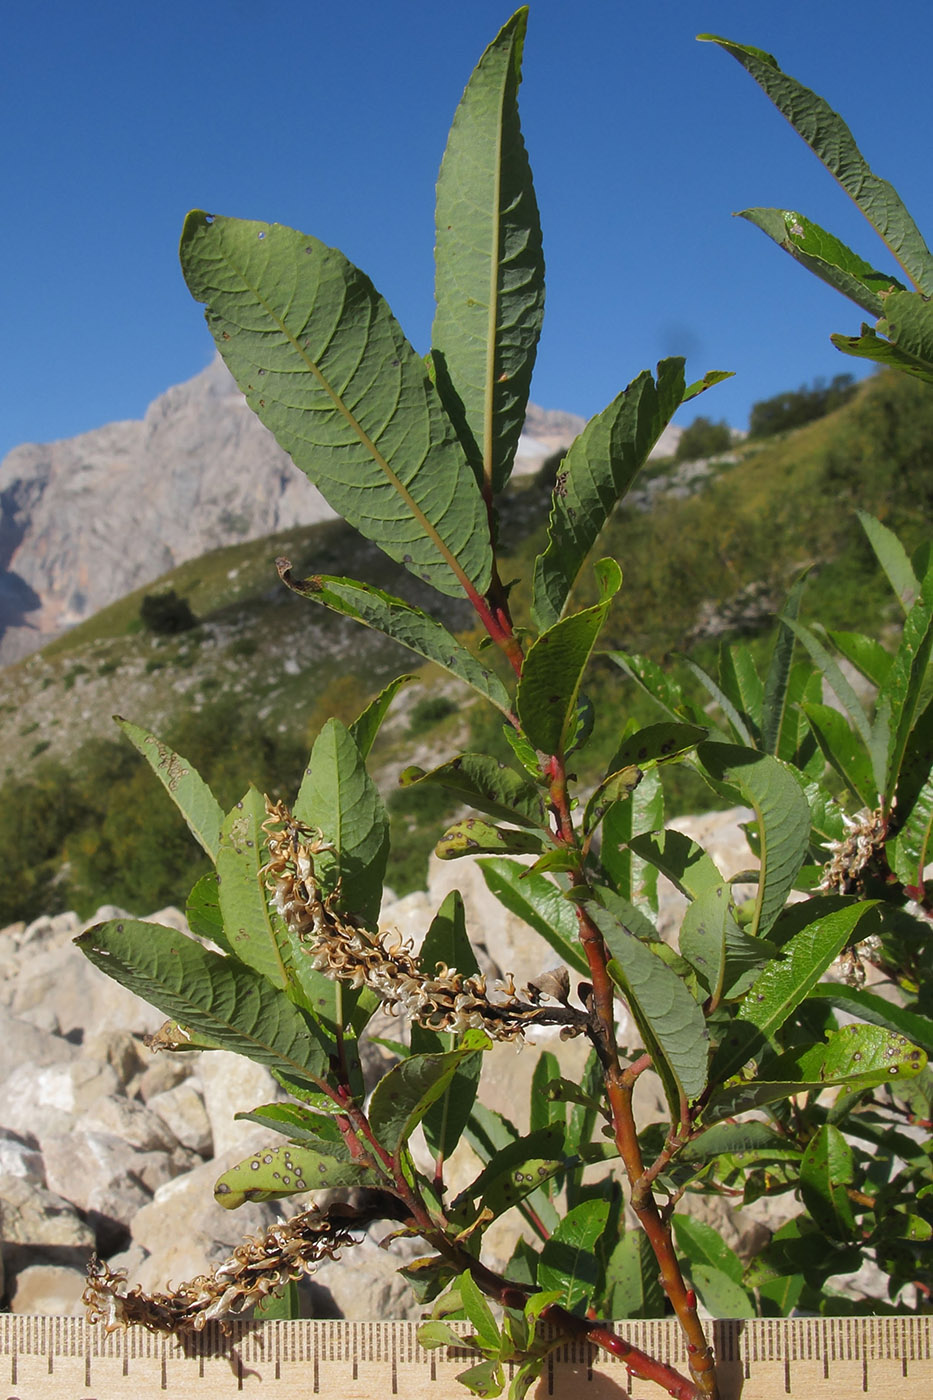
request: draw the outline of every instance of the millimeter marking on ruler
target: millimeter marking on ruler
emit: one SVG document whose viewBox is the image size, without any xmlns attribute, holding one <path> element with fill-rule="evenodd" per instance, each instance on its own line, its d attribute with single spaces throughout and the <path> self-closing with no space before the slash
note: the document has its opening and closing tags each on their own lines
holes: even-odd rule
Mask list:
<svg viewBox="0 0 933 1400">
<path fill-rule="evenodd" d="M 134 1329 L 108 1334 L 78 1318 L 0 1315 L 0 1400 L 244 1400 L 306 1400 L 309 1393 L 344 1400 L 383 1400 L 394 1394 L 409 1400 L 467 1400 L 468 1392 L 456 1382 L 457 1373 L 476 1362 L 477 1353 L 455 1348 L 426 1351 L 418 1345 L 415 1322 L 298 1321 L 231 1324 L 226 1334 L 215 1324 L 183 1342 Z M 715 1322 L 710 1325 L 723 1400 L 786 1400 L 787 1396 L 816 1400 L 929 1400 L 933 1393 L 933 1316 L 888 1316 L 875 1318 L 781 1319 Z M 629 1378 L 623 1361 L 586 1345 L 567 1342 L 554 1351 L 532 1396 L 557 1400 L 651 1400 L 661 1389 Z M 675 1321 L 648 1320 L 617 1324 L 617 1330 L 637 1347 L 686 1373 L 688 1359 Z"/>
</svg>

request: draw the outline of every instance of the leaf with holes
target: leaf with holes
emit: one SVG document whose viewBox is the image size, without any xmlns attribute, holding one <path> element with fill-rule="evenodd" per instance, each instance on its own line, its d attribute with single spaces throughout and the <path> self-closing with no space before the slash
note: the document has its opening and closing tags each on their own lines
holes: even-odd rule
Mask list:
<svg viewBox="0 0 933 1400">
<path fill-rule="evenodd" d="M 344 1187 L 374 1186 L 384 1184 L 384 1179 L 379 1172 L 352 1159 L 346 1149 L 338 1158 L 329 1150 L 323 1153 L 307 1147 L 292 1144 L 261 1149 L 223 1173 L 214 1186 L 214 1198 L 225 1209 L 235 1209 L 249 1201 L 277 1200 L 317 1189 Z"/>
<path fill-rule="evenodd" d="M 115 720 L 129 740 L 148 762 L 185 819 L 191 831 L 207 854 L 215 861 L 219 844 L 223 810 L 208 786 L 197 772 L 189 760 L 176 753 L 166 744 L 148 731 L 116 715 Z"/>
</svg>

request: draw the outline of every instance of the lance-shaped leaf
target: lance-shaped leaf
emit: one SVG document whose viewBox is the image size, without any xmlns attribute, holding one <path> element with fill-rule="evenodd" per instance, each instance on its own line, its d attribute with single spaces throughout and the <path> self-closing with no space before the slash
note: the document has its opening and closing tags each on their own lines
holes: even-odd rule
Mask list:
<svg viewBox="0 0 933 1400">
<path fill-rule="evenodd" d="M 656 1258 L 647 1237 L 641 1229 L 628 1229 L 612 1251 L 606 1268 L 607 1314 L 617 1319 L 632 1319 L 662 1317 L 665 1311 L 665 1296 L 661 1285 Z"/>
<path fill-rule="evenodd" d="M 589 965 L 579 943 L 579 927 L 576 909 L 564 896 L 562 891 L 547 876 L 528 872 L 527 867 L 509 859 L 493 858 L 480 861 L 479 865 L 488 888 L 505 907 L 537 932 L 560 958 L 579 974 L 589 977 Z"/>
<path fill-rule="evenodd" d="M 216 872 L 210 871 L 197 881 L 190 891 L 185 907 L 186 922 L 192 934 L 200 939 L 208 939 L 224 952 L 231 953 L 232 949 L 224 927 L 219 901 Z"/>
<path fill-rule="evenodd" d="M 332 717 L 323 727 L 314 744 L 308 768 L 294 806 L 294 817 L 321 831 L 334 850 L 322 852 L 315 860 L 329 888 L 339 887 L 342 906 L 366 920 L 377 920 L 388 853 L 388 820 L 382 799 L 366 768 L 354 739 L 340 721 Z"/>
<path fill-rule="evenodd" d="M 679 722 L 660 722 L 636 729 L 631 733 L 626 735 L 608 767 L 614 772 L 634 764 L 643 769 L 656 764 L 676 760 L 690 751 L 708 735 L 708 728 Z"/>
<path fill-rule="evenodd" d="M 326 1074 L 328 1058 L 325 1046 L 315 1038 L 300 1011 L 260 974 L 233 959 L 208 950 L 178 931 L 146 922 L 127 919 L 96 925 L 74 940 L 79 948 L 97 967 L 183 1025 L 231 1050 L 281 1073 L 300 1084 L 318 1081 Z"/>
<path fill-rule="evenodd" d="M 891 654 L 876 640 L 860 633 L 833 629 L 826 631 L 835 648 L 864 676 L 879 689 L 884 682 L 893 660 Z"/>
<path fill-rule="evenodd" d="M 568 1211 L 544 1245 L 538 1268 L 538 1285 L 545 1289 L 561 1290 L 561 1303 L 570 1311 L 579 1310 L 591 1301 L 599 1280 L 599 1265 L 596 1247 L 606 1227 L 611 1205 L 607 1199 L 590 1199 Z"/>
<path fill-rule="evenodd" d="M 796 724 L 793 720 L 788 724 L 788 708 L 795 637 L 784 618 L 797 618 L 806 577 L 805 573 L 796 580 L 789 593 L 783 612 L 784 616 L 779 620 L 763 688 L 760 725 L 762 749 L 788 760 L 796 750 Z M 789 745 L 785 728 L 793 728 L 793 739 Z"/>
<path fill-rule="evenodd" d="M 746 1062 L 782 1025 L 820 980 L 826 970 L 853 937 L 860 921 L 876 906 L 877 901 L 858 901 L 815 918 L 792 937 L 782 949 L 782 956 L 768 965 L 749 989 L 739 1009 L 737 1020 L 717 1050 L 711 1070 L 713 1080 L 723 1081 L 742 1069 Z"/>
<path fill-rule="evenodd" d="M 883 314 L 882 293 L 901 285 L 896 280 L 877 271 L 833 235 L 795 211 L 766 208 L 752 208 L 741 212 L 740 216 L 762 230 L 804 267 L 877 318 Z"/>
<path fill-rule="evenodd" d="M 874 175 L 858 148 L 846 123 L 823 99 L 781 70 L 773 56 L 761 50 L 736 43 L 715 35 L 703 34 L 698 38 L 716 42 L 745 68 L 842 186 L 890 249 L 913 282 L 923 290 L 933 291 L 933 259 L 918 229 L 893 187 Z"/>
<path fill-rule="evenodd" d="M 654 832 L 664 824 L 664 797 L 657 767 L 647 769 L 638 785 L 625 801 L 614 803 L 604 815 L 600 861 L 609 878 L 609 882 L 622 897 L 635 905 L 648 920 L 658 911 L 656 866 L 636 849 L 635 840 L 641 833 Z"/>
<path fill-rule="evenodd" d="M 474 1104 L 482 1067 L 482 1054 L 478 1049 L 473 1055 L 461 1061 L 440 1097 L 431 1105 L 423 1120 L 423 1129 L 428 1146 L 443 1160 L 451 1154 L 459 1141 Z M 440 964 L 468 976 L 478 973 L 479 969 L 466 928 L 464 905 L 459 891 L 454 890 L 446 897 L 432 921 L 418 955 L 420 967 L 428 974 L 433 974 Z M 439 1053 L 456 1048 L 457 1037 L 451 1033 L 438 1033 L 414 1021 L 411 1026 L 411 1051 L 416 1054 Z"/>
<path fill-rule="evenodd" d="M 594 832 L 602 821 L 608 810 L 615 804 L 625 800 L 634 792 L 644 775 L 640 767 L 630 766 L 617 771 L 612 771 L 603 781 L 592 795 L 586 806 L 583 821 L 583 831 L 588 836 Z"/>
<path fill-rule="evenodd" d="M 836 982 L 819 983 L 809 991 L 808 998 L 822 1000 L 875 1026 L 898 1033 L 908 1041 L 920 1046 L 929 1056 L 933 1056 L 933 1019 L 919 1014 L 915 1011 L 901 1007 L 885 998 L 861 988 L 852 988 Z"/>
<path fill-rule="evenodd" d="M 902 762 L 916 714 L 933 646 L 933 569 L 923 580 L 920 595 L 911 607 L 905 619 L 898 647 L 878 694 L 872 731 L 877 745 L 886 744 L 886 767 L 882 792 L 887 807 L 891 804 Z"/>
<path fill-rule="evenodd" d="M 924 1068 L 927 1058 L 924 1051 L 896 1032 L 876 1025 L 850 1024 L 831 1034 L 825 1043 L 790 1050 L 768 1063 L 761 1078 L 728 1086 L 713 1095 L 704 1111 L 704 1121 L 713 1122 L 803 1093 L 844 1086 L 847 1092 L 856 1092 L 886 1083 L 915 1077 Z"/>
<path fill-rule="evenodd" d="M 826 760 L 839 775 L 857 802 L 871 809 L 875 806 L 877 792 L 870 757 L 859 736 L 855 734 L 846 717 L 835 708 L 821 703 L 809 702 L 802 706 L 814 736 Z"/>
<path fill-rule="evenodd" d="M 349 727 L 349 732 L 356 744 L 361 756 L 365 761 L 369 754 L 392 702 L 402 686 L 414 681 L 418 678 L 411 674 L 404 674 L 392 680 L 364 709 L 357 718 Z"/>
<path fill-rule="evenodd" d="M 489 670 L 436 619 L 429 614 L 377 588 L 345 578 L 318 574 L 302 581 L 292 578 L 290 561 L 282 558 L 276 561 L 280 577 L 293 592 L 381 632 L 422 657 L 435 663 L 476 690 L 503 712 L 509 713 L 509 694 L 495 673 Z"/>
<path fill-rule="evenodd" d="M 929 383 L 933 382 L 933 364 L 886 340 L 866 323 L 862 323 L 859 336 L 851 336 L 835 333 L 830 336 L 831 343 L 841 352 L 856 358 L 867 359 L 902 372 Z"/>
<path fill-rule="evenodd" d="M 884 315 L 876 322 L 876 331 L 892 343 L 902 355 L 909 357 L 917 367 L 923 367 L 933 374 L 933 311 L 929 304 L 927 295 L 903 290 L 895 290 L 886 296 L 884 302 Z"/>
<path fill-rule="evenodd" d="M 214 1198 L 225 1209 L 235 1209 L 249 1201 L 277 1200 L 312 1190 L 339 1187 L 371 1186 L 384 1184 L 384 1178 L 375 1170 L 351 1159 L 348 1152 L 336 1157 L 328 1151 L 316 1151 L 310 1147 L 289 1144 L 261 1149 L 223 1173 L 214 1185 Z"/>
<path fill-rule="evenodd" d="M 877 558 L 889 580 L 905 613 L 909 611 L 920 592 L 920 584 L 905 548 L 895 533 L 870 514 L 862 511 L 856 511 L 859 521 Z"/>
<path fill-rule="evenodd" d="M 902 824 L 895 838 L 886 844 L 887 857 L 892 869 L 900 881 L 917 896 L 923 899 L 924 883 L 924 871 L 933 853 L 933 773 L 914 796 L 909 812 L 905 815 L 899 813 Z"/>
<path fill-rule="evenodd" d="M 223 816 L 223 810 L 211 791 L 189 760 L 176 753 L 153 734 L 119 716 L 114 717 L 127 737 L 148 762 L 185 819 L 192 833 L 212 860 L 216 859 Z"/>
<path fill-rule="evenodd" d="M 858 1236 L 858 1230 L 846 1188 L 852 1185 L 854 1178 L 854 1164 L 852 1150 L 841 1131 L 832 1124 L 823 1124 L 808 1144 L 801 1163 L 799 1182 L 801 1194 L 810 1216 L 823 1232 L 833 1240 L 849 1240 Z"/>
<path fill-rule="evenodd" d="M 616 975 L 647 1049 L 654 1059 L 655 1067 L 666 1087 L 676 1122 L 680 1115 L 680 1091 L 689 1099 L 696 1098 L 706 1085 L 709 1038 L 702 1011 L 678 975 L 641 941 L 631 935 L 612 914 L 591 903 L 587 910 L 601 932 L 618 971 Z"/>
<path fill-rule="evenodd" d="M 467 817 L 449 827 L 436 843 L 435 852 L 440 859 L 455 859 L 466 856 L 482 854 L 498 855 L 539 853 L 548 849 L 549 843 L 544 833 L 496 826 L 478 817 Z"/>
<path fill-rule="evenodd" d="M 746 989 L 763 962 L 777 954 L 776 946 L 765 940 L 749 937 L 737 924 L 728 886 L 723 883 L 705 891 L 690 904 L 683 918 L 679 938 L 679 950 L 696 971 L 703 985 L 717 1004 L 723 996 L 734 997 Z"/>
<path fill-rule="evenodd" d="M 470 1030 L 465 1033 L 458 1049 L 439 1054 L 412 1055 L 391 1069 L 376 1085 L 369 1106 L 370 1125 L 378 1141 L 395 1156 L 399 1153 L 432 1104 L 440 1098 L 457 1069 L 466 1058 L 478 1050 L 488 1048 L 489 1040 L 481 1030 Z"/>
<path fill-rule="evenodd" d="M 217 858 L 217 896 L 227 939 L 232 952 L 241 961 L 263 975 L 276 987 L 284 990 L 294 979 L 291 969 L 293 955 L 282 920 L 271 908 L 260 872 L 265 860 L 263 822 L 266 818 L 265 802 L 258 791 L 252 787 L 224 820 Z"/>
<path fill-rule="evenodd" d="M 531 828 L 547 828 L 547 821 L 544 800 L 540 790 L 524 779 L 515 771 L 489 755 L 465 753 L 429 771 L 413 765 L 403 771 L 398 779 L 402 788 L 424 783 L 438 785 L 455 794 L 464 801 L 498 819 Z"/>
<path fill-rule="evenodd" d="M 540 630 L 552 627 L 562 615 L 577 575 L 615 507 L 628 490 L 661 433 L 684 398 L 683 358 L 672 358 L 659 363 L 657 383 L 648 370 L 639 375 L 603 412 L 589 422 L 567 452 L 554 487 L 547 547 L 535 563 L 532 615 Z"/>
<path fill-rule="evenodd" d="M 567 1167 L 568 1161 L 564 1146 L 564 1130 L 562 1125 L 553 1124 L 506 1144 L 496 1152 L 483 1170 L 452 1204 L 454 1210 L 464 1212 L 469 1202 L 477 1202 L 495 1218 L 521 1201 Z"/>
<path fill-rule="evenodd" d="M 737 788 L 757 814 L 760 845 L 760 870 L 754 911 L 748 930 L 754 936 L 765 936 L 783 907 L 806 855 L 810 828 L 809 807 L 801 785 L 790 768 L 772 755 L 759 753 L 733 745 L 722 745 L 709 742 L 700 746 L 698 753 L 708 773 L 716 780 L 724 780 Z"/>
<path fill-rule="evenodd" d="M 749 747 L 753 747 L 753 738 L 746 721 L 747 719 L 725 691 L 704 668 L 687 656 L 679 657 L 693 673 L 710 695 L 724 716 L 731 730 L 731 735 L 736 741 Z"/>
<path fill-rule="evenodd" d="M 562 619 L 542 634 L 528 651 L 516 695 L 516 707 L 527 737 L 544 754 L 562 754 L 574 733 L 577 717 L 577 701 L 584 671 L 606 619 L 611 602 L 621 585 L 621 572 L 615 561 L 606 559 L 595 566 L 603 599 L 595 606 Z"/>
<path fill-rule="evenodd" d="M 296 463 L 343 518 L 395 559 L 444 594 L 458 597 L 468 585 L 483 595 L 490 580 L 491 552 L 486 511 L 476 479 L 420 359 L 368 278 L 338 251 L 282 225 L 217 217 L 194 210 L 185 220 L 180 249 L 183 271 L 193 297 L 207 306 L 206 319 L 220 351 L 249 404 Z"/>
<path fill-rule="evenodd" d="M 723 884 L 723 876 L 710 856 L 691 838 L 674 830 L 663 830 L 637 835 L 630 840 L 629 845 L 639 856 L 653 865 L 683 893 L 692 899 Z"/>
<path fill-rule="evenodd" d="M 524 418 L 544 307 L 544 266 L 540 226 L 531 172 L 521 133 L 517 101 L 528 9 L 522 8 L 506 24 L 481 57 L 455 113 L 437 184 L 435 264 L 436 312 L 432 336 L 437 387 L 477 473 L 498 494 L 508 480 Z"/>
</svg>

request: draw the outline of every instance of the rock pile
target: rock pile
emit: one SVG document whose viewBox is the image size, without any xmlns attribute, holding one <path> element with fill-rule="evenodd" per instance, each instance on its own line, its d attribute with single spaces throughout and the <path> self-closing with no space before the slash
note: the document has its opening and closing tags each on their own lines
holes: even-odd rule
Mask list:
<svg viewBox="0 0 933 1400">
<path fill-rule="evenodd" d="M 291 1203 L 250 1204 L 230 1213 L 214 1203 L 212 1188 L 218 1174 L 268 1141 L 269 1132 L 233 1116 L 276 1097 L 279 1089 L 265 1069 L 226 1052 L 152 1055 L 142 1041 L 165 1017 L 93 967 L 71 942 L 84 927 L 124 912 L 104 907 L 86 922 L 68 913 L 0 931 L 0 1233 L 4 1279 L 0 1287 L 12 1311 L 79 1314 L 87 1259 L 95 1251 L 149 1291 L 194 1277 L 275 1219 Z M 414 894 L 386 908 L 383 924 L 418 942 L 449 887 L 460 887 L 467 905 L 468 927 L 483 931 L 482 959 L 492 974 L 511 971 L 524 980 L 554 963 L 548 949 L 489 895 L 475 865 L 434 862 L 428 894 Z M 418 1314 L 408 1286 L 395 1272 L 404 1258 L 377 1247 L 387 1228 L 377 1226 L 344 1263 L 324 1263 L 308 1291 L 308 1308 L 320 1316 L 400 1317 Z M 483 1101 L 525 1128 L 536 1051 L 503 1044 L 488 1053 L 483 1080 Z M 749 856 L 734 811 L 695 831 L 728 872 L 743 868 Z M 513 1250 L 516 1225 L 505 1215 L 486 1237 L 489 1262 L 502 1266 Z M 464 1143 L 450 1162 L 452 1190 L 469 1182 L 480 1166 Z M 665 1115 L 650 1075 L 639 1080 L 641 1121 Z M 559 1045 L 563 1071 L 571 1077 L 581 1072 L 587 1046 L 572 1042 Z M 390 1064 L 386 1052 L 372 1044 L 367 1071 L 373 1083 Z M 152 916 L 152 921 L 184 928 L 183 916 L 170 908 Z M 394 1020 L 376 1033 L 397 1038 L 402 1027 Z M 728 1232 L 735 1242 L 743 1222 L 734 1216 Z M 554 1033 L 544 1027 L 534 1037 L 543 1047 Z"/>
</svg>

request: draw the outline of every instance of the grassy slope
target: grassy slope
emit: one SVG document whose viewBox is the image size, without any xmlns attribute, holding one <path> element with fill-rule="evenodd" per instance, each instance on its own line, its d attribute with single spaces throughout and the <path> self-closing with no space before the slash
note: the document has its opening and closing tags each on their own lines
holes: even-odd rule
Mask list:
<svg viewBox="0 0 933 1400">
<path fill-rule="evenodd" d="M 417 657 L 288 593 L 276 579 L 273 560 L 285 553 L 298 572 L 348 573 L 429 606 L 409 577 L 336 521 L 213 552 L 112 605 L 27 660 L 0 673 L 0 750 L 7 780 L 19 785 L 54 758 L 68 765 L 84 740 L 112 735 L 115 710 L 162 734 L 197 720 L 238 725 L 237 758 L 244 763 L 221 798 L 232 801 L 232 784 L 259 776 L 250 763 L 250 741 L 258 748 L 265 736 L 304 753 L 329 713 L 349 721 L 390 676 L 417 668 Z M 764 651 L 771 617 L 800 569 L 811 568 L 805 610 L 830 625 L 878 632 L 894 614 L 853 512 L 856 505 L 887 519 L 913 547 L 928 529 L 933 498 L 933 390 L 908 380 L 882 377 L 868 382 L 850 404 L 784 437 L 746 445 L 734 461 L 717 466 L 688 493 L 662 487 L 650 512 L 624 507 L 605 530 L 597 552 L 620 558 L 626 582 L 608 628 L 607 643 L 663 657 L 677 647 L 709 660 L 718 636 L 740 631 Z M 414 737 L 406 719 L 422 691 L 405 690 L 375 758 L 386 788 L 404 762 L 429 762 L 470 741 L 495 739 L 495 725 L 460 711 Z M 517 484 L 503 506 L 504 578 L 527 578 L 545 535 L 548 493 L 544 484 L 525 481 Z M 590 688 L 606 714 L 585 770 L 610 753 L 629 706 L 648 717 L 609 662 L 595 669 Z M 200 625 L 176 637 L 154 637 L 138 628 L 142 595 L 169 586 L 189 601 Z M 448 626 L 469 627 L 470 612 L 443 601 Z M 423 676 L 433 694 L 456 689 L 429 668 Z M 520 583 L 512 595 L 517 621 L 527 614 L 528 593 Z M 592 595 L 591 574 L 585 570 L 578 601 Z M 687 785 L 680 803 L 704 800 Z M 189 757 L 198 762 L 196 723 Z M 424 812 L 424 829 L 439 813 Z M 417 821 L 411 839 L 425 837 Z"/>
</svg>

